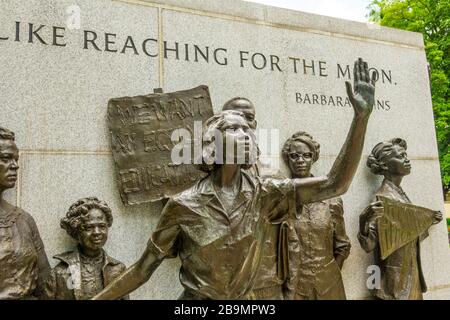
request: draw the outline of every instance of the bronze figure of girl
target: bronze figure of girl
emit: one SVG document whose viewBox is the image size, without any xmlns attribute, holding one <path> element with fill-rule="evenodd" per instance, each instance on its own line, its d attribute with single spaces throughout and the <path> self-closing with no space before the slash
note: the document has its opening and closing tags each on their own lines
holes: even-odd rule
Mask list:
<svg viewBox="0 0 450 320">
<path fill-rule="evenodd" d="M 18 168 L 19 152 L 15 142 L 15 137 L 14 133 L 4 128 L 0 128 L 0 271 L 0 299 L 34 299 L 42 297 L 44 284 L 50 270 L 49 264 L 40 235 L 35 222 L 32 216 L 23 210 L 5 201 L 3 198 L 4 191 L 15 187 L 18 175 Z"/>
<path fill-rule="evenodd" d="M 103 248 L 107 240 L 109 228 L 112 226 L 113 218 L 110 207 L 104 202 L 94 197 L 80 199 L 71 205 L 65 217 L 61 219 L 61 227 L 79 244 L 75 250 L 56 255 L 55 258 L 60 262 L 51 270 L 51 275 L 46 283 L 45 298 L 53 300 L 85 300 L 90 299 L 116 278 L 126 269 L 124 264 L 108 255 Z"/>
<path fill-rule="evenodd" d="M 287 228 L 284 239 L 279 241 L 287 241 L 286 247 L 291 249 L 288 255 L 288 275 L 286 286 L 286 299 L 303 300 L 342 300 L 346 298 L 341 272 L 344 260 L 349 256 L 351 245 L 346 233 L 343 212 L 343 203 L 341 198 L 337 197 L 307 204 L 297 204 L 286 223 L 282 225 Z M 296 132 L 285 143 L 282 150 L 282 156 L 290 171 L 292 178 L 303 178 L 312 177 L 311 170 L 312 165 L 318 160 L 320 152 L 320 145 L 307 132 Z"/>
<path fill-rule="evenodd" d="M 367 252 L 373 252 L 376 265 L 380 267 L 381 275 L 379 288 L 373 289 L 372 293 L 376 298 L 388 300 L 419 300 L 423 299 L 422 293 L 427 289 L 421 267 L 420 254 L 420 242 L 429 234 L 426 232 L 395 251 L 385 259 L 381 259 L 380 252 L 377 220 L 383 215 L 384 209 L 381 201 L 377 201 L 376 196 L 382 196 L 403 203 L 412 203 L 400 185 L 404 177 L 410 174 L 411 165 L 406 152 L 407 146 L 406 141 L 400 138 L 395 138 L 388 141 L 378 143 L 373 149 L 367 161 L 367 165 L 373 174 L 385 176 L 382 184 L 375 194 L 373 201 L 363 212 L 360 217 L 360 227 L 358 239 L 363 249 Z M 437 210 L 434 215 L 434 224 L 442 220 L 442 214 Z"/>
<path fill-rule="evenodd" d="M 370 79 L 367 63 L 359 59 L 354 67 L 355 93 L 350 84 L 346 83 L 348 95 L 355 111 L 355 115 L 347 139 L 328 176 L 297 179 L 282 179 L 251 177 L 243 170 L 254 164 L 257 147 L 253 132 L 240 111 L 224 111 L 210 118 L 205 125 L 203 141 L 204 163 L 201 167 L 210 174 L 187 190 L 175 196 L 165 205 L 156 229 L 150 238 L 146 249 L 141 258 L 93 299 L 116 299 L 131 292 L 146 282 L 164 259 L 179 256 L 181 260 L 180 280 L 184 288 L 183 299 L 249 299 L 260 264 L 262 245 L 266 239 L 267 224 L 288 213 L 292 205 L 319 201 L 338 196 L 346 192 L 356 171 L 361 155 L 368 120 L 373 108 L 375 78 Z M 231 155 L 223 150 L 235 150 Z"/>
</svg>

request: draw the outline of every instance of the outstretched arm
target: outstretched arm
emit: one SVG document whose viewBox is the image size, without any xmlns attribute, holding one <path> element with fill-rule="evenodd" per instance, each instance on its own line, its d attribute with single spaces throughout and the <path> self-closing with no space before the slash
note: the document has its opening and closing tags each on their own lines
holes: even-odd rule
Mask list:
<svg viewBox="0 0 450 320">
<path fill-rule="evenodd" d="M 355 114 L 346 140 L 331 170 L 327 176 L 302 179 L 295 179 L 296 190 L 299 203 L 308 203 L 339 196 L 347 191 L 356 172 L 361 156 L 364 143 L 368 120 L 373 108 L 376 76 L 374 72 L 370 78 L 368 64 L 360 58 L 355 62 L 353 71 L 354 79 L 354 92 L 351 85 L 347 80 L 346 86 L 348 97 L 354 109 Z"/>
<path fill-rule="evenodd" d="M 139 260 L 111 283 L 103 290 L 92 299 L 97 300 L 108 299 L 106 300 L 119 299 L 133 291 L 149 280 L 152 274 L 166 257 L 173 258 L 177 256 L 176 245 L 180 229 L 178 221 L 182 215 L 184 208 L 170 199 L 165 206 L 162 213 L 157 227 L 148 243 L 145 251 Z"/>
<path fill-rule="evenodd" d="M 133 291 L 148 281 L 154 271 L 155 271 L 162 261 L 153 251 L 147 248 L 141 258 L 136 263 L 126 270 L 123 274 L 118 277 L 93 298 L 93 300 L 114 300 L 119 299 Z"/>
</svg>

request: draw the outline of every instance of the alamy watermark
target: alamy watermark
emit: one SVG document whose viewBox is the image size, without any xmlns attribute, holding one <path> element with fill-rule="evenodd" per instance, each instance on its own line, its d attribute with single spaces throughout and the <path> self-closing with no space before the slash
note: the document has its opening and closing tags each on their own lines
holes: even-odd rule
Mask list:
<svg viewBox="0 0 450 320">
<path fill-rule="evenodd" d="M 255 164 L 258 160 L 265 166 L 275 171 L 279 169 L 279 154 L 280 146 L 278 129 L 258 129 L 254 131 L 250 129 L 246 130 L 239 128 L 236 129 L 232 128 L 224 130 L 217 129 L 204 133 L 202 121 L 194 121 L 193 131 L 184 128 L 176 129 L 171 133 L 171 140 L 174 146 L 171 150 L 171 160 L 174 165 L 185 164 Z"/>
<path fill-rule="evenodd" d="M 366 273 L 370 274 L 366 281 L 366 285 L 369 290 L 380 289 L 381 287 L 381 271 L 379 266 L 377 265 L 369 265 L 367 268 Z"/>
<path fill-rule="evenodd" d="M 71 5 L 66 8 L 66 17 L 67 15 L 66 21 L 66 25 L 69 30 L 79 30 L 81 27 L 81 8 L 77 5 Z"/>
</svg>

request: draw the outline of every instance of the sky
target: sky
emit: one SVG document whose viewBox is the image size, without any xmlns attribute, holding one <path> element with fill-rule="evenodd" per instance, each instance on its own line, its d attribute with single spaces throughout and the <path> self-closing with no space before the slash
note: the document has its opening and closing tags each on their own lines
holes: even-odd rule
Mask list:
<svg viewBox="0 0 450 320">
<path fill-rule="evenodd" d="M 350 20 L 364 22 L 368 21 L 366 15 L 368 12 L 367 6 L 370 4 L 371 0 L 244 0 L 246 1 L 259 3 L 267 5 L 279 7 L 312 13 L 340 18 Z"/>
</svg>

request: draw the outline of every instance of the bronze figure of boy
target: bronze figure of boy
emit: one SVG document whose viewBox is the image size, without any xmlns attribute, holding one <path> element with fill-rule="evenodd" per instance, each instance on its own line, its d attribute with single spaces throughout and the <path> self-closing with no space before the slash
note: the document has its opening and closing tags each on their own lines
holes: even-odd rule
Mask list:
<svg viewBox="0 0 450 320">
<path fill-rule="evenodd" d="M 111 210 L 107 204 L 94 197 L 90 197 L 81 199 L 71 205 L 65 217 L 61 219 L 61 227 L 74 239 L 78 242 L 78 246 L 74 251 L 70 251 L 54 256 L 60 262 L 52 270 L 51 275 L 46 284 L 46 298 L 60 300 L 85 300 L 90 299 L 116 278 L 126 269 L 124 264 L 107 255 L 103 248 L 107 240 L 109 228 L 112 226 L 113 218 Z"/>
<path fill-rule="evenodd" d="M 203 140 L 204 163 L 201 167 L 210 174 L 187 190 L 175 196 L 165 205 L 156 229 L 150 238 L 147 248 L 139 260 L 97 295 L 93 299 L 116 299 L 131 292 L 146 282 L 164 259 L 179 256 L 181 260 L 180 280 L 184 288 L 183 299 L 251 299 L 251 293 L 260 262 L 262 245 L 266 239 L 266 229 L 270 222 L 288 213 L 292 205 L 319 201 L 338 196 L 346 192 L 352 180 L 360 159 L 368 120 L 373 108 L 374 100 L 374 78 L 370 79 L 367 63 L 359 59 L 355 64 L 355 93 L 351 88 L 351 84 L 347 83 L 347 89 L 355 114 L 348 136 L 333 167 L 327 176 L 298 179 L 280 179 L 252 177 L 243 170 L 253 164 L 257 147 L 253 132 L 250 128 L 242 112 L 236 111 L 223 111 L 206 121 Z M 244 150 L 245 164 L 241 162 L 235 151 L 232 156 L 222 150 Z"/>
</svg>

